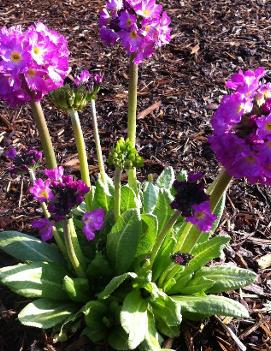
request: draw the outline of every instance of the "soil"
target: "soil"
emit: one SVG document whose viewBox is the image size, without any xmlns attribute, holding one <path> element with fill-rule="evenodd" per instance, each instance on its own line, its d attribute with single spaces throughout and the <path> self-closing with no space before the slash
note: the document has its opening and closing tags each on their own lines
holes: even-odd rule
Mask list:
<svg viewBox="0 0 271 351">
<path fill-rule="evenodd" d="M 210 183 L 220 168 L 208 144 L 208 137 L 211 133 L 210 119 L 225 91 L 224 83 L 228 76 L 240 68 L 247 69 L 261 66 L 271 70 L 271 2 L 267 0 L 166 0 L 162 1 L 172 19 L 173 38 L 170 44 L 160 50 L 151 58 L 140 65 L 139 81 L 138 122 L 137 145 L 145 161 L 145 167 L 139 176 L 143 181 L 148 173 L 159 174 L 165 165 L 172 165 L 176 170 L 191 169 L 205 173 L 206 183 Z M 235 263 L 240 267 L 249 268 L 258 273 L 257 282 L 245 289 L 227 294 L 249 308 L 250 318 L 244 320 L 212 318 L 201 323 L 183 323 L 181 338 L 167 341 L 167 346 L 186 351 L 225 351 L 250 350 L 267 351 L 271 349 L 271 268 L 260 269 L 257 260 L 271 251 L 270 189 L 259 185 L 250 185 L 242 180 L 235 180 L 227 194 L 227 206 L 218 232 L 231 235 L 231 245 L 226 248 L 222 261 Z M 100 0 L 67 0 L 63 1 L 45 0 L 0 0 L 0 25 L 27 25 L 36 21 L 41 21 L 68 37 L 71 54 L 71 63 L 88 68 L 100 67 L 105 73 L 105 83 L 99 95 L 97 105 L 103 151 L 106 156 L 116 138 L 126 134 L 128 59 L 120 48 L 107 49 L 100 43 L 97 25 L 97 15 L 104 2 Z M 50 335 L 35 329 L 21 326 L 16 319 L 17 313 L 26 301 L 17 298 L 5 288 L 0 287 L 0 351 L 77 350 L 91 349 L 85 340 L 75 341 L 67 345 L 53 345 Z M 0 229 L 10 229 L 30 232 L 32 219 L 38 216 L 35 204 L 27 194 L 29 183 L 28 177 L 9 177 L 7 160 L 2 156 L 0 166 Z M 26 146 L 40 147 L 40 141 L 28 107 L 10 109 L 0 102 L 0 153 L 6 147 L 12 145 L 20 149 Z M 75 145 L 69 120 L 66 116 L 52 108 L 45 98 L 43 105 L 59 163 L 66 166 L 71 173 L 78 175 L 78 164 Z M 91 176 L 94 181 L 97 170 L 97 165 L 89 112 L 88 108 L 80 115 L 87 144 Z M 12 263 L 10 258 L 1 253 L 0 266 Z M 268 70 L 267 80 L 271 81 L 271 74 Z"/>
</svg>

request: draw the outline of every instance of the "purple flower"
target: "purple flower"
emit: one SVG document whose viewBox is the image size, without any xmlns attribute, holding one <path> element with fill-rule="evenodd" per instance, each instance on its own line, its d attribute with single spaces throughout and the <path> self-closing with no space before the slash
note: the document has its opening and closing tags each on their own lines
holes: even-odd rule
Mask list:
<svg viewBox="0 0 271 351">
<path fill-rule="evenodd" d="M 170 256 L 171 260 L 175 263 L 184 266 L 186 266 L 192 258 L 192 254 L 191 256 L 189 253 L 185 253 L 177 252 Z"/>
<path fill-rule="evenodd" d="M 49 219 L 45 218 L 41 218 L 33 221 L 32 222 L 32 227 L 39 230 L 39 232 L 40 236 L 43 241 L 47 241 L 53 238 L 53 225 Z"/>
<path fill-rule="evenodd" d="M 161 5 L 156 4 L 156 0 L 144 0 L 140 1 L 136 0 L 131 0 L 119 1 L 113 0 L 108 2 L 107 0 L 105 8 L 100 12 L 99 27 L 100 25 L 100 34 L 102 41 L 104 41 L 106 45 L 113 45 L 119 41 L 128 53 L 134 55 L 134 63 L 139 64 L 146 58 L 150 57 L 154 52 L 156 48 L 166 44 L 170 41 L 170 25 L 171 21 L 166 12 L 163 12 Z"/>
<path fill-rule="evenodd" d="M 254 183 L 271 184 L 270 170 L 271 150 L 270 144 L 271 136 L 271 115 L 270 111 L 271 107 L 270 99 L 271 93 L 271 84 L 261 83 L 260 79 L 264 73 L 264 69 L 260 68 L 253 71 L 240 72 L 237 74 L 233 75 L 227 83 L 227 86 L 237 91 L 234 93 L 224 96 L 220 105 L 214 115 L 212 120 L 212 124 L 214 131 L 209 140 L 210 144 L 218 159 L 223 165 L 231 176 L 238 178 L 247 178 L 250 183 Z"/>
<path fill-rule="evenodd" d="M 53 169 L 48 169 L 44 170 L 44 174 L 51 180 L 57 182 L 61 182 L 64 174 L 64 168 L 61 166 L 60 166 Z"/>
<path fill-rule="evenodd" d="M 80 85 L 88 82 L 91 76 L 88 70 L 84 70 L 82 71 L 81 71 L 80 75 L 75 77 L 74 82 L 76 86 L 80 86 Z"/>
<path fill-rule="evenodd" d="M 14 160 L 16 158 L 17 154 L 17 152 L 15 148 L 13 147 L 9 148 L 9 149 L 5 151 L 4 155 L 11 160 Z"/>
<path fill-rule="evenodd" d="M 9 28 L 3 27 L 0 30 L 0 97 L 11 106 L 21 105 L 34 99 L 37 101 L 49 92 L 63 85 L 64 79 L 68 71 L 68 59 L 69 53 L 66 40 L 63 36 L 56 32 L 49 29 L 42 23 L 38 23 L 27 28 L 24 32 L 21 26 L 14 26 Z"/>
<path fill-rule="evenodd" d="M 101 207 L 90 212 L 84 214 L 83 219 L 83 231 L 85 235 L 88 240 L 93 240 L 95 237 L 95 231 L 101 230 L 104 224 L 105 211 Z"/>
<path fill-rule="evenodd" d="M 13 148 L 10 148 L 5 152 L 5 156 L 11 160 L 12 162 L 12 166 L 9 170 L 13 173 L 23 173 L 28 172 L 29 169 L 38 167 L 41 161 L 43 156 L 42 152 L 39 151 L 35 149 L 24 149 L 17 152 L 15 148 L 11 147 Z"/>
<path fill-rule="evenodd" d="M 211 212 L 210 204 L 209 200 L 201 203 L 192 205 L 193 213 L 193 214 L 185 219 L 198 227 L 200 231 L 206 232 L 210 231 L 212 227 L 215 220 L 216 220 L 217 216 Z"/>
<path fill-rule="evenodd" d="M 39 178 L 35 180 L 32 187 L 30 187 L 29 191 L 38 202 L 45 202 L 52 201 L 55 197 L 53 192 L 50 187 L 51 185 L 51 181 L 48 179 L 45 181 L 40 178 Z"/>
</svg>

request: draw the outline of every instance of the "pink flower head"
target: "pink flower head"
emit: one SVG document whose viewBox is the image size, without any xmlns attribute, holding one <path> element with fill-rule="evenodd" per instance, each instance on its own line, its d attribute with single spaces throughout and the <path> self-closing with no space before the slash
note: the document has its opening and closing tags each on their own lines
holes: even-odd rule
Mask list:
<svg viewBox="0 0 271 351">
<path fill-rule="evenodd" d="M 24 32 L 20 26 L 16 26 L 8 28 L 4 27 L 0 28 L 0 97 L 11 106 L 21 105 L 32 100 L 39 100 L 50 91 L 62 86 L 65 77 L 68 71 L 68 59 L 69 53 L 66 40 L 63 36 L 56 32 L 49 29 L 42 23 L 38 23 L 29 27 Z"/>
<path fill-rule="evenodd" d="M 40 236 L 43 241 L 47 241 L 53 238 L 53 225 L 49 219 L 45 218 L 42 218 L 32 221 L 32 227 L 39 230 L 39 232 Z"/>
<path fill-rule="evenodd" d="M 64 168 L 61 166 L 60 166 L 53 169 L 48 169 L 44 170 L 44 174 L 51 180 L 57 182 L 61 182 L 64 174 Z"/>
<path fill-rule="evenodd" d="M 212 124 L 214 131 L 209 140 L 210 144 L 218 159 L 223 165 L 231 176 L 238 178 L 247 178 L 250 183 L 254 183 L 271 184 L 270 164 L 271 156 L 271 117 L 269 103 L 271 92 L 271 86 L 260 81 L 264 73 L 264 69 L 260 68 L 253 71 L 240 72 L 237 74 L 233 75 L 226 85 L 236 90 L 234 93 L 224 96 L 220 105 L 214 115 L 212 120 Z"/>
<path fill-rule="evenodd" d="M 34 181 L 34 183 L 32 187 L 30 187 L 29 191 L 38 202 L 45 202 L 52 201 L 55 197 L 53 192 L 50 187 L 51 185 L 51 181 L 48 179 L 45 181 L 40 178 L 38 178 L 38 179 Z"/>
<path fill-rule="evenodd" d="M 210 231 L 212 227 L 215 220 L 216 220 L 217 216 L 211 212 L 210 204 L 209 200 L 198 204 L 194 204 L 192 207 L 193 208 L 193 212 L 192 216 L 186 218 L 186 220 L 190 222 L 198 227 L 200 231 L 206 232 Z"/>
<path fill-rule="evenodd" d="M 75 77 L 74 82 L 76 86 L 80 86 L 80 85 L 88 82 L 91 76 L 88 70 L 82 70 L 80 74 L 80 75 Z"/>
<path fill-rule="evenodd" d="M 104 224 L 105 212 L 101 207 L 90 212 L 85 213 L 83 217 L 83 231 L 85 235 L 88 240 L 93 240 L 95 237 L 95 231 L 101 230 Z"/>
<path fill-rule="evenodd" d="M 170 41 L 170 19 L 166 13 L 162 11 L 162 6 L 157 4 L 155 0 L 132 0 L 116 1 L 112 0 L 107 2 L 105 7 L 101 12 L 99 22 L 101 39 L 108 45 L 113 45 L 119 41 L 129 55 L 134 54 L 134 63 L 137 64 L 141 63 L 145 58 L 151 57 L 156 48 L 166 44 Z"/>
</svg>

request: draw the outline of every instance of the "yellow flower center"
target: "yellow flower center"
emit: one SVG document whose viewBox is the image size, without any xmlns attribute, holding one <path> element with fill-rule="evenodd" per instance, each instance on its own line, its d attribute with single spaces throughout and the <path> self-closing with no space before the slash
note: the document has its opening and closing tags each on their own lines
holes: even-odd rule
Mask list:
<svg viewBox="0 0 271 351">
<path fill-rule="evenodd" d="M 271 131 L 271 122 L 267 122 L 265 125 L 265 129 L 268 131 Z"/>
<path fill-rule="evenodd" d="M 150 10 L 146 9 L 143 11 L 143 13 L 145 16 L 149 16 L 150 14 Z"/>
<path fill-rule="evenodd" d="M 33 50 L 33 51 L 35 55 L 39 55 L 40 53 L 40 49 L 38 47 L 34 47 Z"/>
<path fill-rule="evenodd" d="M 248 163 L 253 164 L 255 162 L 255 158 L 251 156 L 246 157 L 245 159 Z"/>
<path fill-rule="evenodd" d="M 130 34 L 130 36 L 132 39 L 136 39 L 137 38 L 137 34 L 136 31 L 132 31 Z"/>
<path fill-rule="evenodd" d="M 36 72 L 36 70 L 31 68 L 30 68 L 27 73 L 28 75 L 28 76 L 32 77 L 35 76 Z"/>
<path fill-rule="evenodd" d="M 21 61 L 21 54 L 18 52 L 15 51 L 11 53 L 11 60 L 16 63 L 17 63 Z"/>
<path fill-rule="evenodd" d="M 49 195 L 47 191 L 45 190 L 44 190 L 40 192 L 40 197 L 42 197 L 48 199 L 49 197 Z"/>
<path fill-rule="evenodd" d="M 127 20 L 127 26 L 130 26 L 132 22 L 130 18 L 128 19 Z"/>
<path fill-rule="evenodd" d="M 205 213 L 203 212 L 199 212 L 196 214 L 196 218 L 200 220 L 203 220 L 205 217 Z"/>
</svg>

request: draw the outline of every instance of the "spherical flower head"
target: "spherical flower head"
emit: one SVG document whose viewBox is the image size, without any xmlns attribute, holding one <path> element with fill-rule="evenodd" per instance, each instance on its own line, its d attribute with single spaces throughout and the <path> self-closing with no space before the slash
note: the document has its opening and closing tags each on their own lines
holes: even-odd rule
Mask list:
<svg viewBox="0 0 271 351">
<path fill-rule="evenodd" d="M 101 11 L 99 23 L 100 29 L 100 35 L 102 40 L 107 45 L 113 45 L 119 41 L 129 55 L 133 54 L 134 62 L 135 64 L 139 64 L 146 58 L 150 57 L 154 52 L 156 48 L 166 44 L 170 41 L 170 25 L 171 21 L 166 12 L 162 12 L 162 6 L 157 4 L 155 0 L 144 0 L 140 1 L 127 0 L 119 2 L 114 1 L 106 3 L 106 7 Z"/>
<path fill-rule="evenodd" d="M 193 213 L 193 214 L 185 219 L 198 227 L 200 231 L 205 232 L 206 232 L 210 231 L 217 217 L 216 215 L 211 212 L 210 201 L 206 201 L 201 203 L 192 205 Z"/>
<path fill-rule="evenodd" d="M 21 173 L 23 174 L 29 171 L 29 169 L 34 169 L 38 167 L 39 166 L 43 156 L 42 152 L 38 151 L 38 150 L 30 148 L 31 149 L 26 149 L 20 150 L 18 153 L 16 149 L 12 147 L 13 148 L 9 148 L 5 153 L 5 156 L 11 160 L 12 161 L 12 165 L 10 169 L 11 173 Z"/>
<path fill-rule="evenodd" d="M 47 202 L 52 201 L 55 197 L 53 192 L 51 188 L 50 189 L 51 183 L 52 182 L 48 179 L 45 181 L 40 178 L 38 178 L 38 179 L 34 181 L 33 185 L 29 190 L 30 192 L 33 196 L 35 200 L 41 203 L 43 202 Z"/>
<path fill-rule="evenodd" d="M 88 82 L 91 76 L 88 70 L 82 70 L 79 76 L 78 74 L 74 79 L 74 84 L 77 86 L 79 86 Z"/>
<path fill-rule="evenodd" d="M 95 237 L 95 231 L 101 230 L 104 224 L 105 212 L 101 207 L 90 212 L 85 213 L 83 217 L 83 232 L 88 240 L 93 240 Z"/>
<path fill-rule="evenodd" d="M 41 237 L 42 241 L 47 241 L 53 238 L 53 225 L 51 221 L 49 219 L 45 218 L 42 218 L 32 221 L 32 227 L 36 229 L 38 229 L 40 237 Z"/>
<path fill-rule="evenodd" d="M 192 258 L 192 257 L 193 256 L 188 253 L 176 252 L 170 256 L 171 260 L 175 263 L 182 266 L 186 266 Z"/>
<path fill-rule="evenodd" d="M 25 103 L 34 100 L 38 101 L 49 92 L 63 85 L 64 79 L 68 71 L 68 59 L 69 53 L 66 40 L 63 36 L 56 32 L 49 29 L 42 23 L 38 23 L 29 27 L 24 31 L 18 26 L 8 28 L 4 27 L 0 30 L 0 98 L 7 102 L 11 106 L 23 105 Z"/>
<path fill-rule="evenodd" d="M 250 70 L 243 73 L 242 71 L 235 75 L 227 82 L 227 86 L 237 90 L 234 93 L 224 96 L 221 103 L 212 120 L 212 125 L 214 130 L 213 134 L 209 139 L 212 148 L 215 153 L 217 158 L 223 165 L 231 176 L 238 178 L 245 178 L 251 183 L 271 184 L 269 161 L 271 158 L 271 115 L 269 105 L 271 93 L 270 84 L 262 83 L 260 80 L 264 73 L 264 69 L 260 68 L 253 71 Z"/>
</svg>

